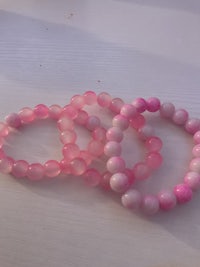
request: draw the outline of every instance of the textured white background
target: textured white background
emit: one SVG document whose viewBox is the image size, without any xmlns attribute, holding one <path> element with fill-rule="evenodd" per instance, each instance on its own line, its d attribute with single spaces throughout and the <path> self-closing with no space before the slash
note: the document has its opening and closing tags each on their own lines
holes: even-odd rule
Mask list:
<svg viewBox="0 0 200 267">
<path fill-rule="evenodd" d="M 158 96 L 164 101 L 173 101 L 177 107 L 183 107 L 189 110 L 191 116 L 200 116 L 199 102 L 200 70 L 200 2 L 196 0 L 169 1 L 161 0 L 103 0 L 99 1 L 89 0 L 65 1 L 41 0 L 0 0 L 0 105 L 1 119 L 10 112 L 17 111 L 24 106 L 33 106 L 39 103 L 66 105 L 74 93 L 81 93 L 91 88 L 97 92 L 108 91 L 114 96 L 122 96 L 127 102 L 138 96 Z M 24 180 L 16 180 L 7 175 L 0 175 L 0 267 L 7 267 L 87 267 L 131 266 L 150 267 L 198 267 L 200 260 L 200 194 L 195 194 L 192 203 L 178 208 L 167 214 L 161 213 L 152 218 L 146 218 L 123 209 L 120 204 L 119 197 L 96 188 L 92 189 L 85 186 L 80 178 L 71 177 L 34 183 Z M 152 116 L 150 120 L 165 143 L 162 151 L 164 163 L 161 169 L 147 182 L 141 186 L 141 191 L 153 193 L 165 187 L 171 187 L 182 179 L 191 156 L 192 139 L 181 130 Z M 61 159 L 60 146 L 55 125 L 45 122 L 31 126 L 13 137 L 7 150 L 9 154 L 18 158 L 25 158 L 32 162 L 38 161 L 43 162 L 49 158 Z M 124 155 L 130 165 L 142 158 L 141 147 L 133 133 L 128 133 L 124 144 Z M 88 134 L 83 131 L 79 143 L 87 139 Z"/>
</svg>

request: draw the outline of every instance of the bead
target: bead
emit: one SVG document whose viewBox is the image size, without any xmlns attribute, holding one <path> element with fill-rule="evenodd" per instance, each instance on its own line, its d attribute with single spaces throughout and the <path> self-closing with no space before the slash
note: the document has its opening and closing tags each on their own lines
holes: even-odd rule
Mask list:
<svg viewBox="0 0 200 267">
<path fill-rule="evenodd" d="M 153 137 L 155 136 L 148 138 L 147 139 L 145 143 L 145 146 L 149 152 L 157 152 L 161 150 L 163 144 L 161 139 L 157 137 Z"/>
<path fill-rule="evenodd" d="M 60 131 L 71 130 L 73 130 L 74 126 L 74 124 L 72 120 L 70 118 L 66 117 L 62 117 L 58 120 L 57 124 Z"/>
<path fill-rule="evenodd" d="M 138 190 L 132 189 L 129 190 L 122 195 L 121 200 L 124 207 L 131 209 L 136 210 L 140 208 L 142 202 L 142 198 L 141 194 Z"/>
<path fill-rule="evenodd" d="M 13 165 L 12 172 L 13 175 L 18 178 L 25 177 L 27 174 L 28 169 L 29 165 L 27 161 L 21 160 L 17 160 L 19 161 L 15 161 Z"/>
<path fill-rule="evenodd" d="M 70 104 L 74 107 L 78 109 L 81 109 L 85 104 L 85 100 L 83 96 L 79 95 L 76 95 L 72 97 Z"/>
<path fill-rule="evenodd" d="M 111 128 L 110 128 L 107 130 L 106 137 L 109 141 L 112 141 L 121 142 L 123 138 L 123 133 L 121 129 L 117 127 L 113 127 Z"/>
<path fill-rule="evenodd" d="M 0 122 L 0 135 L 1 137 L 5 137 L 9 134 L 9 130 L 8 126 L 4 123 Z"/>
<path fill-rule="evenodd" d="M 148 178 L 150 174 L 150 170 L 148 166 L 146 166 L 148 165 L 142 162 L 141 162 L 139 163 L 138 163 L 134 166 L 133 171 L 135 178 L 135 179 L 140 180 L 144 180 Z"/>
<path fill-rule="evenodd" d="M 109 108 L 113 113 L 118 113 L 116 114 L 120 113 L 120 111 L 122 107 L 124 104 L 123 100 L 120 98 L 114 98 L 113 100 L 112 98 Z"/>
<path fill-rule="evenodd" d="M 56 104 L 52 105 L 49 107 L 49 116 L 50 118 L 58 120 L 61 115 L 62 111 L 62 108 L 58 105 L 54 105 Z"/>
<path fill-rule="evenodd" d="M 185 125 L 185 128 L 187 132 L 191 134 L 195 134 L 200 128 L 200 120 L 196 118 L 192 118 L 188 119 Z"/>
<path fill-rule="evenodd" d="M 200 144 L 200 131 L 197 131 L 194 135 L 193 137 L 195 144 Z"/>
<path fill-rule="evenodd" d="M 10 173 L 12 172 L 13 164 L 14 162 L 12 158 L 5 157 L 5 158 L 0 159 L 0 172 L 6 174 Z"/>
<path fill-rule="evenodd" d="M 132 119 L 130 119 L 130 126 L 137 130 L 140 128 L 142 128 L 145 124 L 146 121 L 145 120 L 144 116 L 140 114 L 138 116 Z"/>
<path fill-rule="evenodd" d="M 185 175 L 184 180 L 185 184 L 187 184 L 191 189 L 195 191 L 199 189 L 200 187 L 200 174 L 195 172 L 189 172 Z"/>
<path fill-rule="evenodd" d="M 119 193 L 123 193 L 124 192 L 128 189 L 129 185 L 129 181 L 127 176 L 123 173 L 116 173 L 112 175 L 110 179 L 110 186 L 112 190 Z"/>
<path fill-rule="evenodd" d="M 76 135 L 75 131 L 71 130 L 66 130 L 63 132 L 61 132 L 60 136 L 60 140 L 63 144 L 74 143 L 75 143 L 76 139 L 77 139 L 77 135 Z"/>
<path fill-rule="evenodd" d="M 71 174 L 70 163 L 69 161 L 64 158 L 64 159 L 61 160 L 59 164 L 60 164 L 61 172 L 68 175 L 69 174 Z"/>
<path fill-rule="evenodd" d="M 200 144 L 198 144 L 194 146 L 192 152 L 193 156 L 196 157 L 200 157 Z"/>
<path fill-rule="evenodd" d="M 154 130 L 150 125 L 146 125 L 144 126 L 138 130 L 139 137 L 143 140 L 145 140 L 149 138 L 149 137 L 153 137 L 154 135 Z"/>
<path fill-rule="evenodd" d="M 87 112 L 83 110 L 79 110 L 79 111 L 75 120 L 76 123 L 80 125 L 85 125 L 88 119 L 88 117 L 89 117 Z"/>
<path fill-rule="evenodd" d="M 104 148 L 104 154 L 109 157 L 118 156 L 120 156 L 121 152 L 121 146 L 118 142 L 114 141 L 110 141 L 108 142 L 107 142 Z"/>
<path fill-rule="evenodd" d="M 122 131 L 128 128 L 129 126 L 129 122 L 127 118 L 121 115 L 117 115 L 113 118 L 112 123 L 113 127 L 117 127 L 121 129 Z"/>
<path fill-rule="evenodd" d="M 171 191 L 168 190 L 165 190 L 161 191 L 158 195 L 159 202 L 160 206 L 160 210 L 161 209 L 164 211 L 168 211 L 172 209 L 176 206 L 176 198 L 175 194 Z"/>
<path fill-rule="evenodd" d="M 121 109 L 120 112 L 121 115 L 128 119 L 130 119 L 136 117 L 137 117 L 138 113 L 136 110 L 136 109 L 133 105 L 129 104 L 124 104 Z"/>
<path fill-rule="evenodd" d="M 11 127 L 15 128 L 19 128 L 21 125 L 21 120 L 18 114 L 14 113 L 12 113 L 8 115 L 5 119 L 6 123 Z"/>
<path fill-rule="evenodd" d="M 135 177 L 133 171 L 130 169 L 126 168 L 123 172 L 125 175 L 126 173 L 126 177 L 127 176 L 129 180 L 129 184 L 130 186 L 134 184 L 135 180 Z"/>
<path fill-rule="evenodd" d="M 96 104 L 95 103 L 97 100 L 97 96 L 95 92 L 91 91 L 88 91 L 84 93 L 84 96 L 85 104 L 90 105 Z"/>
<path fill-rule="evenodd" d="M 123 172 L 125 169 L 125 164 L 124 160 L 120 157 L 116 157 L 118 156 L 115 157 L 111 157 L 107 162 L 107 169 L 110 173 L 114 173 Z"/>
<path fill-rule="evenodd" d="M 105 142 L 106 138 L 106 132 L 105 128 L 101 127 L 99 127 L 95 129 L 92 133 L 93 140 L 94 138 L 96 141 L 100 141 Z"/>
<path fill-rule="evenodd" d="M 109 107 L 111 102 L 111 96 L 107 93 L 103 92 L 99 94 L 97 98 L 97 100 L 98 104 L 102 107 Z"/>
<path fill-rule="evenodd" d="M 159 110 L 160 108 L 160 100 L 158 98 L 154 97 L 151 97 L 146 100 L 147 106 L 147 110 L 150 112 L 155 112 Z"/>
<path fill-rule="evenodd" d="M 161 155 L 159 154 L 161 153 L 155 152 L 150 152 L 147 156 L 146 162 L 148 167 L 152 169 L 156 169 L 161 166 L 163 160 Z"/>
<path fill-rule="evenodd" d="M 70 162 L 70 169 L 72 174 L 74 175 L 78 175 L 78 176 L 83 174 L 83 172 L 84 174 L 87 168 L 85 161 L 81 158 L 76 158 L 74 159 Z"/>
<path fill-rule="evenodd" d="M 59 175 L 61 171 L 60 165 L 59 162 L 58 162 L 55 160 L 51 160 L 47 161 L 44 165 L 44 167 L 45 175 L 48 177 L 54 177 Z"/>
<path fill-rule="evenodd" d="M 104 146 L 103 145 L 100 141 L 93 140 L 89 142 L 88 147 L 88 151 L 91 155 L 96 156 L 97 156 L 97 157 L 102 155 L 103 153 Z"/>
<path fill-rule="evenodd" d="M 168 103 L 163 103 L 160 108 L 160 115 L 165 118 L 172 118 L 174 114 L 175 110 L 175 108 L 173 104 L 171 103 L 170 103 L 166 102 Z"/>
<path fill-rule="evenodd" d="M 30 108 L 26 107 L 22 109 L 21 109 L 18 114 L 20 118 L 22 123 L 27 124 L 35 120 L 35 116 L 34 111 Z"/>
<path fill-rule="evenodd" d="M 190 165 L 190 170 L 196 172 L 200 173 L 200 158 L 198 157 L 199 158 L 195 158 L 191 160 Z"/>
<path fill-rule="evenodd" d="M 185 124 L 188 118 L 188 112 L 186 110 L 182 109 L 177 109 L 179 110 L 176 110 L 173 116 L 173 122 L 178 125 L 182 125 Z"/>
<path fill-rule="evenodd" d="M 83 175 L 83 177 L 87 185 L 94 187 L 98 185 L 99 185 L 99 184 L 101 180 L 101 176 L 99 172 L 97 170 L 93 169 L 88 169 Z"/>
<path fill-rule="evenodd" d="M 188 185 L 184 184 L 179 184 L 174 187 L 174 192 L 176 196 L 177 200 L 177 201 L 179 204 L 183 204 L 191 200 L 192 196 L 192 191 L 190 187 Z"/>
<path fill-rule="evenodd" d="M 78 116 L 78 112 L 79 112 L 75 107 L 69 104 L 69 105 L 64 106 L 63 110 L 62 111 L 61 116 L 66 117 L 67 117 L 73 120 L 74 119 Z"/>
<path fill-rule="evenodd" d="M 103 174 L 101 178 L 101 186 L 106 190 L 110 190 L 111 189 L 110 184 L 110 179 L 112 175 L 112 174 L 107 171 L 104 173 Z"/>
<path fill-rule="evenodd" d="M 37 163 L 36 163 L 29 165 L 27 172 L 27 177 L 31 180 L 35 181 L 40 180 L 43 178 L 44 174 L 44 168 L 41 164 Z"/>
<path fill-rule="evenodd" d="M 157 213 L 159 210 L 159 202 L 157 197 L 152 195 L 147 195 L 143 197 L 142 204 L 142 208 L 145 214 L 149 215 L 153 215 Z"/>
<path fill-rule="evenodd" d="M 136 109 L 139 113 L 143 113 L 147 108 L 147 104 L 145 100 L 146 99 L 140 98 L 136 98 L 132 103 L 132 104 Z"/>
<path fill-rule="evenodd" d="M 33 111 L 34 111 L 35 116 L 39 119 L 44 119 L 48 117 L 49 115 L 49 110 L 47 106 L 43 104 L 38 104 L 40 105 L 35 106 Z"/>
<path fill-rule="evenodd" d="M 80 150 L 78 146 L 78 145 L 71 143 L 67 144 L 65 144 L 62 151 L 63 153 L 64 158 L 69 161 L 70 161 L 75 158 L 79 156 L 80 152 Z"/>
<path fill-rule="evenodd" d="M 100 119 L 96 116 L 89 116 L 86 122 L 86 128 L 91 131 L 92 131 L 99 127 L 101 123 Z"/>
</svg>

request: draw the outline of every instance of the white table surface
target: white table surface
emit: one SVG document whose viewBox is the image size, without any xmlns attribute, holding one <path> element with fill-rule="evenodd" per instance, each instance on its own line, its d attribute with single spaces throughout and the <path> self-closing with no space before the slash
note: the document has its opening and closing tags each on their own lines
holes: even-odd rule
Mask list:
<svg viewBox="0 0 200 267">
<path fill-rule="evenodd" d="M 32 107 L 38 103 L 66 105 L 72 96 L 90 89 L 97 92 L 108 91 L 113 96 L 123 97 L 127 102 L 138 96 L 158 96 L 164 101 L 172 101 L 177 107 L 185 107 L 192 116 L 200 116 L 199 102 L 200 98 L 200 4 L 198 0 L 183 1 L 145 0 L 103 0 L 99 1 L 89 0 L 65 1 L 13 0 L 0 0 L 0 104 L 1 120 L 7 113 L 17 111 L 24 106 Z M 184 206 L 178 207 L 169 213 L 160 213 L 152 218 L 147 218 L 124 209 L 120 203 L 120 197 L 97 188 L 88 188 L 78 177 L 68 177 L 35 183 L 0 174 L 0 267 L 7 267 L 87 267 L 131 266 L 150 267 L 198 267 L 200 263 L 200 194 L 196 193 L 192 201 Z M 156 127 L 156 134 L 162 137 L 164 142 L 163 154 L 164 162 L 162 168 L 153 175 L 151 179 L 140 186 L 143 192 L 154 193 L 165 187 L 171 187 L 182 180 L 191 156 L 192 138 L 181 130 L 152 116 L 151 122 Z M 50 158 L 61 159 L 57 130 L 51 122 L 44 122 L 29 127 L 12 139 L 7 151 L 16 158 L 25 158 L 31 162 L 39 161 L 43 162 Z M 142 145 L 138 144 L 136 136 L 129 132 L 124 143 L 123 153 L 129 165 L 143 157 L 141 150 Z M 88 138 L 88 133 L 83 131 L 79 143 Z"/>
</svg>

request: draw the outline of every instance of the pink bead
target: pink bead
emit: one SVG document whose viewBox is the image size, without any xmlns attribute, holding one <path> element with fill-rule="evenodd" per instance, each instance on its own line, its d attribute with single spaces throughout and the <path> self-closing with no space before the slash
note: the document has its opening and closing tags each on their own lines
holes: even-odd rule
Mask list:
<svg viewBox="0 0 200 267">
<path fill-rule="evenodd" d="M 147 108 L 147 104 L 145 100 L 146 99 L 140 98 L 136 98 L 132 103 L 132 104 L 136 109 L 139 113 L 140 113 L 144 112 Z"/>
<path fill-rule="evenodd" d="M 12 172 L 13 175 L 18 178 L 25 177 L 27 174 L 28 169 L 29 165 L 27 161 L 21 160 L 17 160 L 19 161 L 15 161 L 13 165 Z"/>
<path fill-rule="evenodd" d="M 88 130 L 92 131 L 99 127 L 101 123 L 100 119 L 96 116 L 89 116 L 86 122 L 86 126 Z"/>
<path fill-rule="evenodd" d="M 160 108 L 160 113 L 162 117 L 167 118 L 172 118 L 174 114 L 175 110 L 175 108 L 173 104 L 171 103 L 166 102 L 168 103 L 163 103 Z"/>
<path fill-rule="evenodd" d="M 127 129 L 129 126 L 129 120 L 125 117 L 121 115 L 117 115 L 113 118 L 112 123 L 113 127 L 117 127 L 121 129 L 122 131 Z"/>
<path fill-rule="evenodd" d="M 173 122 L 178 125 L 182 125 L 185 124 L 188 118 L 188 112 L 186 110 L 182 109 L 177 109 L 179 110 L 176 110 L 173 116 Z"/>
<path fill-rule="evenodd" d="M 87 112 L 83 110 L 79 110 L 77 116 L 75 120 L 76 123 L 80 125 L 85 125 L 88 119 L 88 117 L 89 117 Z"/>
<path fill-rule="evenodd" d="M 157 197 L 152 195 L 148 195 L 144 196 L 144 197 L 142 201 L 142 208 L 145 214 L 149 215 L 153 215 L 157 213 L 159 210 L 159 202 Z"/>
<path fill-rule="evenodd" d="M 34 111 L 35 116 L 40 119 L 46 119 L 49 115 L 49 109 L 46 105 L 42 104 L 38 104 L 40 105 L 35 106 Z"/>
<path fill-rule="evenodd" d="M 112 175 L 111 173 L 107 172 L 103 173 L 103 174 L 101 178 L 101 186 L 106 190 L 110 190 L 111 189 L 110 184 L 110 179 Z"/>
<path fill-rule="evenodd" d="M 63 158 L 60 162 L 60 164 L 61 172 L 68 175 L 69 174 L 71 174 L 70 162 L 68 160 L 64 159 Z"/>
<path fill-rule="evenodd" d="M 147 140 L 149 138 L 154 136 L 154 129 L 149 125 L 144 125 L 143 127 L 138 130 L 139 137 L 143 140 Z"/>
<path fill-rule="evenodd" d="M 200 131 L 197 131 L 194 135 L 193 139 L 194 139 L 195 144 L 200 144 Z"/>
<path fill-rule="evenodd" d="M 133 105 L 129 104 L 124 104 L 121 109 L 120 112 L 121 115 L 128 119 L 130 119 L 138 116 L 138 113 L 136 109 Z"/>
<path fill-rule="evenodd" d="M 21 120 L 18 114 L 14 113 L 12 113 L 8 115 L 5 119 L 6 123 L 11 127 L 15 128 L 19 128 L 21 125 Z"/>
<path fill-rule="evenodd" d="M 109 157 L 118 156 L 120 156 L 121 152 L 121 146 L 118 142 L 114 141 L 109 141 L 104 147 L 104 154 Z"/>
<path fill-rule="evenodd" d="M 45 174 L 47 177 L 55 177 L 59 175 L 61 171 L 61 168 L 59 162 L 58 162 L 55 160 L 50 160 L 48 161 L 44 164 L 44 168 Z"/>
<path fill-rule="evenodd" d="M 92 157 L 87 151 L 81 150 L 83 151 L 80 151 L 79 157 L 83 159 L 86 163 L 88 165 L 90 165 L 92 161 Z"/>
<path fill-rule="evenodd" d="M 82 158 L 76 158 L 74 159 L 70 162 L 70 169 L 72 174 L 74 175 L 78 175 L 78 176 L 83 174 L 83 172 L 84 174 L 87 168 L 86 163 Z"/>
<path fill-rule="evenodd" d="M 73 144 L 71 143 L 70 145 L 70 143 L 65 145 L 64 144 L 63 150 L 62 150 L 64 158 L 69 161 L 70 161 L 75 158 L 79 156 L 80 152 L 80 150 L 78 146 L 79 145 Z"/>
<path fill-rule="evenodd" d="M 71 130 L 75 129 L 74 128 L 74 124 L 72 120 L 70 118 L 66 117 L 62 117 L 58 120 L 57 124 L 60 131 Z"/>
<path fill-rule="evenodd" d="M 132 189 L 129 190 L 122 195 L 121 200 L 124 207 L 131 209 L 136 210 L 140 208 L 142 202 L 142 198 L 141 194 L 138 190 Z"/>
<path fill-rule="evenodd" d="M 6 174 L 10 173 L 12 172 L 13 164 L 14 163 L 13 159 L 5 157 L 5 158 L 0 159 L 0 172 Z"/>
<path fill-rule="evenodd" d="M 148 178 L 150 174 L 150 169 L 147 165 L 147 164 L 141 162 L 139 163 L 138 163 L 134 166 L 133 171 L 135 178 L 135 179 L 140 180 L 144 180 Z"/>
<path fill-rule="evenodd" d="M 129 184 L 130 186 L 134 184 L 135 180 L 135 178 L 134 174 L 132 170 L 128 168 L 126 168 L 123 172 L 125 175 L 126 173 L 126 177 L 127 176 L 129 180 Z"/>
<path fill-rule="evenodd" d="M 99 94 L 97 98 L 97 100 L 98 104 L 102 107 L 109 107 L 111 102 L 111 96 L 107 93 L 103 92 Z"/>
<path fill-rule="evenodd" d="M 37 163 L 35 163 L 30 165 L 29 166 L 27 172 L 27 177 L 31 180 L 35 181 L 40 180 L 44 177 L 44 168 L 41 164 Z"/>
<path fill-rule="evenodd" d="M 63 132 L 61 132 L 60 136 L 60 140 L 63 144 L 74 143 L 75 143 L 75 142 L 77 138 L 77 136 L 75 132 L 71 130 L 67 130 Z"/>
<path fill-rule="evenodd" d="M 26 124 L 31 122 L 35 120 L 35 116 L 34 111 L 30 108 L 26 107 L 22 109 L 21 109 L 18 114 L 20 118 L 22 123 Z"/>
<path fill-rule="evenodd" d="M 53 104 L 55 105 L 51 105 L 49 108 L 49 116 L 50 118 L 58 120 L 58 119 L 61 115 L 62 111 L 62 109 L 59 105 Z"/>
<path fill-rule="evenodd" d="M 200 157 L 196 158 L 195 158 L 191 160 L 190 165 L 190 170 L 196 172 L 200 173 Z"/>
<path fill-rule="evenodd" d="M 188 185 L 184 184 L 179 184 L 174 187 L 174 192 L 176 196 L 177 200 L 178 203 L 181 204 L 185 203 L 191 200 L 192 198 L 192 191 L 190 187 Z"/>
<path fill-rule="evenodd" d="M 200 157 L 200 144 L 196 144 L 198 145 L 195 145 L 192 151 L 193 156 L 196 157 Z"/>
<path fill-rule="evenodd" d="M 115 157 L 111 157 L 107 162 L 107 170 L 111 173 L 116 173 L 123 172 L 125 169 L 125 162 L 121 157 L 117 157 L 117 156 Z"/>
<path fill-rule="evenodd" d="M 72 97 L 70 104 L 74 107 L 78 109 L 81 109 L 85 104 L 85 100 L 83 96 L 79 95 L 76 95 Z"/>
<path fill-rule="evenodd" d="M 192 118 L 188 119 L 185 125 L 185 128 L 187 132 L 191 134 L 195 134 L 200 128 L 200 120 L 196 118 Z"/>
<path fill-rule="evenodd" d="M 8 126 L 4 123 L 0 122 L 0 136 L 3 137 L 7 136 L 9 134 L 9 130 Z"/>
<path fill-rule="evenodd" d="M 154 97 L 150 97 L 150 98 L 146 100 L 147 106 L 147 110 L 150 112 L 155 112 L 159 110 L 160 108 L 160 100 L 158 98 Z"/>
<path fill-rule="evenodd" d="M 101 127 L 99 127 L 95 129 L 92 133 L 93 140 L 94 138 L 96 141 L 100 141 L 105 142 L 106 138 L 106 132 L 105 128 Z"/>
<path fill-rule="evenodd" d="M 151 152 L 156 152 L 161 150 L 163 144 L 160 138 L 156 137 L 153 136 L 153 137 L 148 138 L 145 143 L 145 145 L 148 151 Z"/>
<path fill-rule="evenodd" d="M 123 133 L 121 129 L 117 127 L 111 127 L 113 128 L 109 128 L 107 131 L 106 136 L 109 141 L 112 141 L 121 142 L 123 138 Z"/>
<path fill-rule="evenodd" d="M 85 181 L 87 184 L 88 185 L 94 187 L 98 185 L 99 185 L 99 184 L 101 180 L 101 176 L 99 172 L 97 170 L 93 169 L 88 169 L 83 175 L 83 177 Z"/>
<path fill-rule="evenodd" d="M 64 107 L 62 111 L 61 116 L 67 117 L 73 120 L 74 119 L 78 116 L 78 111 L 75 107 L 70 104 L 65 106 Z"/>
<path fill-rule="evenodd" d="M 160 204 L 160 208 L 164 211 L 168 211 L 172 209 L 176 206 L 176 197 L 174 193 L 168 190 L 165 190 L 161 191 L 158 195 L 159 202 Z"/>
<path fill-rule="evenodd" d="M 200 174 L 195 172 L 189 172 L 185 175 L 184 180 L 185 184 L 187 184 L 191 189 L 195 191 L 199 189 L 200 187 Z"/>
<path fill-rule="evenodd" d="M 116 114 L 120 113 L 120 111 L 122 107 L 124 104 L 123 100 L 120 98 L 114 98 L 113 100 L 112 98 L 109 109 L 114 113 L 118 113 Z"/>
<path fill-rule="evenodd" d="M 130 120 L 130 126 L 134 128 L 134 129 L 138 129 L 143 127 L 144 126 L 146 121 L 145 120 L 145 119 L 143 115 L 139 114 L 138 116 Z"/>
<path fill-rule="evenodd" d="M 149 168 L 154 169 L 156 169 L 160 167 L 162 163 L 163 160 L 161 155 L 159 154 L 161 153 L 155 152 L 150 152 L 147 156 L 146 162 Z"/>
<path fill-rule="evenodd" d="M 119 193 L 123 193 L 124 192 L 128 189 L 129 185 L 129 181 L 127 176 L 123 173 L 116 173 L 112 175 L 110 179 L 110 186 L 112 190 Z"/>
<path fill-rule="evenodd" d="M 88 91 L 84 93 L 84 98 L 85 102 L 87 105 L 91 105 L 95 104 L 95 103 L 97 100 L 97 96 L 95 92 L 91 91 Z"/>
<path fill-rule="evenodd" d="M 103 145 L 100 141 L 92 140 L 88 145 L 88 151 L 91 155 L 96 156 L 98 157 L 102 155 L 103 153 L 104 146 Z"/>
</svg>

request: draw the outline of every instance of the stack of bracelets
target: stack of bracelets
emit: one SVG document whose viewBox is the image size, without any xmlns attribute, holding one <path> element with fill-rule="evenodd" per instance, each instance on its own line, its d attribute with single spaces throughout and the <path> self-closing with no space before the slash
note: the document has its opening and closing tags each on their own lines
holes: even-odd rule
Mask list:
<svg viewBox="0 0 200 267">
<path fill-rule="evenodd" d="M 26 177 L 31 180 L 36 181 L 49 177 L 56 177 L 60 174 L 82 176 L 89 186 L 100 186 L 107 190 L 112 190 L 117 193 L 121 198 L 122 205 L 127 208 L 134 210 L 140 209 L 146 214 L 151 215 L 156 214 L 159 210 L 168 211 L 172 209 L 178 204 L 184 204 L 191 200 L 193 194 L 200 186 L 200 120 L 195 118 L 190 118 L 187 111 L 183 109 L 176 109 L 172 103 L 161 103 L 158 98 L 152 97 L 146 100 L 142 98 L 137 98 L 130 104 L 125 104 L 121 98 L 111 98 L 110 94 L 103 92 L 98 95 L 94 92 L 88 91 L 81 95 L 76 95 L 72 97 L 70 103 L 62 108 L 58 105 L 47 106 L 42 104 L 37 105 L 32 109 L 27 107 L 23 108 L 17 113 L 11 113 L 5 118 L 5 122 L 0 122 L 0 171 L 3 173 L 8 173 L 17 178 Z M 139 190 L 134 188 L 135 181 L 141 181 L 149 178 L 152 172 L 160 167 L 162 163 L 162 157 L 160 153 L 163 144 L 160 138 L 154 135 L 154 130 L 151 126 L 146 124 L 145 117 L 141 114 L 145 112 L 159 112 L 160 116 L 183 128 L 188 133 L 192 135 L 195 144 L 192 151 L 193 157 L 189 165 L 189 171 L 185 174 L 183 182 L 177 185 L 171 190 L 163 190 L 156 195 L 148 194 L 144 195 Z M 16 130 L 37 120 L 43 120 L 48 118 L 56 121 L 60 136 L 60 140 L 63 145 L 62 152 L 64 158 L 60 161 L 50 159 L 44 164 L 36 163 L 30 164 L 24 160 L 15 160 L 7 155 L 3 149 L 5 138 Z M 130 128 L 137 132 L 138 136 L 144 143 L 145 148 L 147 151 L 146 156 L 143 161 L 134 164 L 131 168 L 127 168 L 126 163 L 122 157 L 122 148 L 121 143 L 123 139 L 124 133 L 127 128 Z M 112 122 L 109 128 L 104 128 L 98 116 L 90 115 L 83 109 L 87 106 L 91 106 L 96 105 L 102 108 L 105 108 L 113 114 Z M 85 128 L 90 132 L 91 138 L 85 149 L 80 149 L 77 143 L 77 134 L 75 131 L 75 124 Z M 99 159 L 104 160 L 105 162 L 103 171 L 99 171 L 95 166 L 94 162 L 98 163 Z"/>
</svg>

